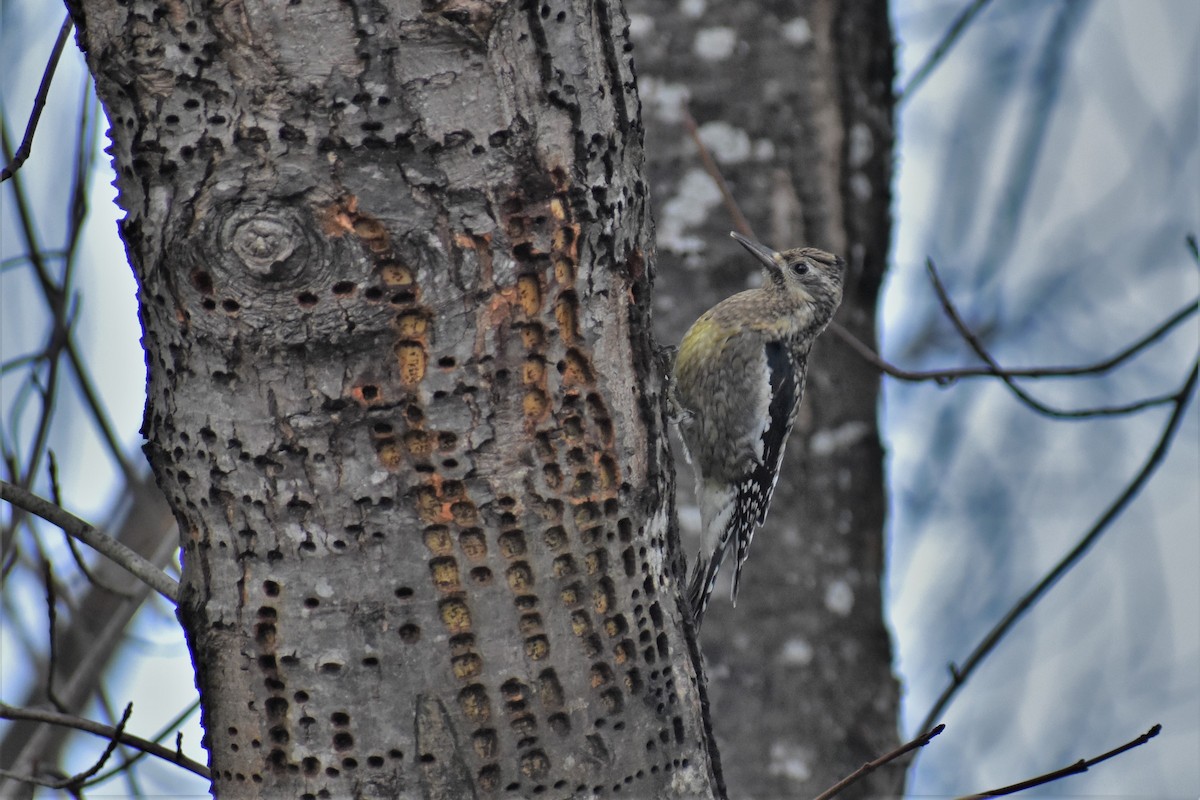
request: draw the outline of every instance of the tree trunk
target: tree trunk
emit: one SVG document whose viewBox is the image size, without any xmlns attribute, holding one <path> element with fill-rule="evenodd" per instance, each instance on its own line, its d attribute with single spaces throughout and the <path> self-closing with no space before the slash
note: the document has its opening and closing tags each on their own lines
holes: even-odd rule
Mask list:
<svg viewBox="0 0 1200 800">
<path fill-rule="evenodd" d="M 707 797 L 720 791 L 695 658 L 681 622 L 670 463 L 663 430 L 662 388 L 649 334 L 649 237 L 639 115 L 622 10 L 615 2 L 507 3 L 467 0 L 414 3 L 78 2 L 71 9 L 110 122 L 126 245 L 138 280 L 150 381 L 144 428 L 151 463 L 179 522 L 185 554 L 180 614 L 195 662 L 216 795 L 438 797 L 625 792 L 638 797 Z"/>
<path fill-rule="evenodd" d="M 888 254 L 892 146 L 892 42 L 885 0 L 703 5 L 633 0 L 635 53 L 646 111 L 648 170 L 655 197 L 660 271 L 655 310 L 663 340 L 675 342 L 704 308 L 745 287 L 758 268 L 727 236 L 732 224 L 682 122 L 680 99 L 687 104 L 740 206 L 763 240 L 778 249 L 811 244 L 843 255 L 848 261 L 846 294 L 836 321 L 864 341 L 873 342 L 876 299 Z M 885 500 L 877 424 L 879 374 L 828 332 L 813 349 L 807 390 L 766 525 L 755 537 L 735 611 L 727 601 L 727 584 L 719 584 L 701 636 L 709 674 L 715 730 L 732 796 L 810 797 L 896 744 L 898 697 L 881 599 Z M 844 794 L 848 796 L 900 794 L 900 770 L 881 771 Z M 684 538 L 686 554 L 695 552 L 695 539 Z"/>
</svg>

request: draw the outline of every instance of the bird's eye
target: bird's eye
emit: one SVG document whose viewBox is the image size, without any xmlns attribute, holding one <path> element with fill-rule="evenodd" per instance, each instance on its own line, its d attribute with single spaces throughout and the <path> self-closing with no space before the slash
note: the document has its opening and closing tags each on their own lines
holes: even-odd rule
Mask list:
<svg viewBox="0 0 1200 800">
<path fill-rule="evenodd" d="M 801 260 L 791 265 L 792 272 L 796 275 L 802 275 L 808 272 L 809 268 L 807 261 Z"/>
</svg>

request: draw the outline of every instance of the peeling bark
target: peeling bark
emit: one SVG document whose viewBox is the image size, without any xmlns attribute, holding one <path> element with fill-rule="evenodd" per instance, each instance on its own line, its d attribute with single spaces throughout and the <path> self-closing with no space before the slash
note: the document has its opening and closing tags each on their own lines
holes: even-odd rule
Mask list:
<svg viewBox="0 0 1200 800">
<path fill-rule="evenodd" d="M 228 796 L 486 797 L 506 792 L 701 797 L 720 792 L 692 644 L 682 629 L 673 542 L 673 485 L 648 319 L 651 263 L 639 115 L 622 10 L 614 3 L 378 2 L 79 2 L 70 8 L 111 124 L 124 241 L 137 276 L 150 381 L 144 427 L 150 461 L 180 525 L 185 556 L 180 614 L 196 665 L 215 795 Z"/>
</svg>

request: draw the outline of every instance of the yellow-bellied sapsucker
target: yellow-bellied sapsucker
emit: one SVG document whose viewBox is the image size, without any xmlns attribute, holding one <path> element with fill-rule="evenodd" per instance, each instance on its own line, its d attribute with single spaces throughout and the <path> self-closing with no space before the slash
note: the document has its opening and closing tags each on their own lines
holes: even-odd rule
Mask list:
<svg viewBox="0 0 1200 800">
<path fill-rule="evenodd" d="M 685 334 L 676 357 L 673 382 L 681 436 L 696 475 L 696 492 L 702 520 L 703 545 L 689 582 L 688 597 L 696 627 L 700 625 L 715 584 L 717 573 L 731 543 L 736 542 L 737 559 L 730 600 L 736 602 L 741 573 L 755 529 L 765 521 L 788 436 L 800 406 L 811 345 L 831 320 L 842 298 L 844 262 L 840 257 L 809 247 L 778 252 L 733 232 L 734 237 L 763 264 L 763 285 L 729 297 L 704 313 Z"/>
</svg>

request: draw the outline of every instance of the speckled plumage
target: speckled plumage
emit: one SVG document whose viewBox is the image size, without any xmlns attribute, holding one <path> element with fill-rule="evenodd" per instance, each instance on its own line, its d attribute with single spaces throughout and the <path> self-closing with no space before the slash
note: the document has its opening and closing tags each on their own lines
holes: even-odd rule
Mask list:
<svg viewBox="0 0 1200 800">
<path fill-rule="evenodd" d="M 813 341 L 827 326 L 841 301 L 844 262 L 838 257 L 814 248 L 798 248 L 778 253 L 734 233 L 734 237 L 763 263 L 763 286 L 733 295 L 705 312 L 685 334 L 676 357 L 673 380 L 675 401 L 680 410 L 680 432 L 696 473 L 697 497 L 702 516 L 703 546 L 689 582 L 688 597 L 698 628 L 715 585 L 716 575 L 730 544 L 736 541 L 737 559 L 730 600 L 736 602 L 741 572 L 755 530 L 765 520 L 788 435 L 795 420 L 803 392 L 807 358 Z"/>
</svg>

